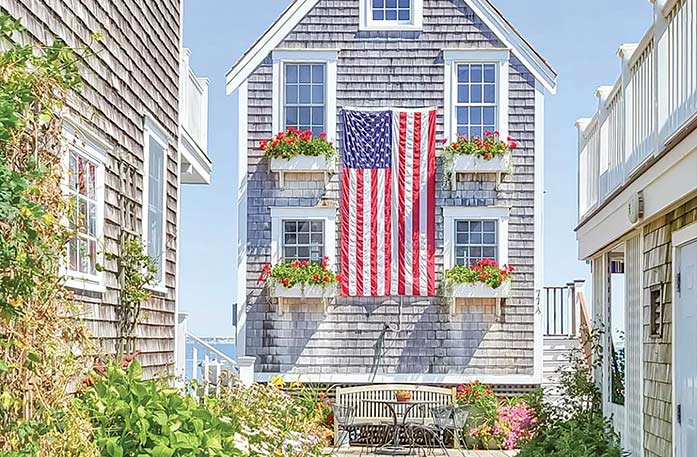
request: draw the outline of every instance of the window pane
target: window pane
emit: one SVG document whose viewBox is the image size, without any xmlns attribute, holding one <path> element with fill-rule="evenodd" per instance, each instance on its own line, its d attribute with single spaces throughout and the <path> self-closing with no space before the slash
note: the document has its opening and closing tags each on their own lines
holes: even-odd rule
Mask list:
<svg viewBox="0 0 697 457">
<path fill-rule="evenodd" d="M 489 232 L 494 232 L 496 229 L 496 222 L 494 221 L 484 221 L 483 224 L 483 230 Z"/>
<path fill-rule="evenodd" d="M 289 104 L 294 104 L 298 103 L 298 86 L 296 85 L 292 85 L 288 84 L 287 86 L 286 84 L 286 103 Z"/>
<path fill-rule="evenodd" d="M 297 126 L 298 124 L 298 108 L 286 108 L 286 126 Z"/>
<path fill-rule="evenodd" d="M 299 68 L 299 82 L 302 83 L 310 83 L 311 81 L 311 65 L 300 65 Z"/>
<path fill-rule="evenodd" d="M 70 188 L 75 191 L 77 191 L 78 187 L 77 188 L 78 178 L 77 159 L 73 152 L 72 154 L 71 152 L 69 160 L 69 174 Z"/>
<path fill-rule="evenodd" d="M 284 250 L 284 257 L 286 260 L 290 260 L 296 258 L 297 256 L 297 248 L 295 247 L 286 247 Z"/>
<path fill-rule="evenodd" d="M 464 126 L 458 126 L 457 130 L 457 134 L 460 135 L 469 136 L 469 131 L 468 127 Z"/>
<path fill-rule="evenodd" d="M 164 247 L 163 240 L 164 216 L 164 161 L 165 153 L 164 149 L 153 136 L 150 136 L 148 155 L 149 166 L 148 181 L 149 179 L 148 210 L 147 251 L 148 255 L 154 259 L 158 265 L 158 271 L 156 275 L 156 279 L 161 280 L 163 276 Z"/>
<path fill-rule="evenodd" d="M 474 107 L 470 108 L 470 123 L 473 125 L 480 125 L 482 121 L 482 108 L 480 107 Z"/>
<path fill-rule="evenodd" d="M 288 64 L 290 65 L 286 65 L 286 82 L 291 83 L 296 83 L 298 80 L 298 66 L 296 65 Z"/>
<path fill-rule="evenodd" d="M 470 235 L 470 243 L 473 244 L 481 244 L 482 242 L 482 234 L 479 232 L 471 232 Z"/>
<path fill-rule="evenodd" d="M 409 9 L 410 7 L 411 0 L 399 0 L 398 4 L 400 9 Z"/>
<path fill-rule="evenodd" d="M 495 82 L 495 66 L 490 64 L 486 64 L 488 65 L 484 65 L 484 82 L 488 82 L 491 83 Z"/>
<path fill-rule="evenodd" d="M 494 247 L 484 247 L 483 250 L 483 258 L 490 259 L 495 259 L 496 257 L 496 248 Z"/>
<path fill-rule="evenodd" d="M 97 227 L 96 204 L 94 203 L 89 203 L 89 218 L 87 226 L 88 226 L 88 234 L 93 237 L 97 237 L 97 230 L 96 225 Z"/>
<path fill-rule="evenodd" d="M 495 123 L 495 108 L 493 107 L 484 107 L 483 110 L 483 115 L 484 113 L 483 120 L 484 124 L 490 125 L 494 125 Z"/>
<path fill-rule="evenodd" d="M 78 270 L 78 244 L 77 239 L 74 238 L 69 241 L 68 246 L 68 256 L 70 268 L 71 270 L 76 271 Z"/>
<path fill-rule="evenodd" d="M 493 233 L 484 233 L 483 236 L 483 243 L 486 244 L 495 244 L 496 242 L 496 235 Z"/>
<path fill-rule="evenodd" d="M 312 88 L 312 103 L 315 104 L 322 104 L 324 101 L 324 86 L 322 85 L 314 85 Z"/>
<path fill-rule="evenodd" d="M 297 229 L 297 223 L 294 221 L 287 221 L 284 223 L 285 227 L 284 228 L 286 232 L 292 231 L 296 231 Z"/>
<path fill-rule="evenodd" d="M 482 248 L 480 247 L 470 247 L 469 251 L 470 257 L 470 258 L 475 259 L 481 259 L 482 257 Z"/>
<path fill-rule="evenodd" d="M 323 222 L 321 221 L 311 221 L 311 230 L 314 232 L 322 232 L 323 230 Z"/>
<path fill-rule="evenodd" d="M 286 233 L 284 237 L 284 243 L 287 244 L 296 244 L 297 242 L 297 235 L 294 233 Z"/>
<path fill-rule="evenodd" d="M 467 255 L 467 248 L 465 247 L 457 247 L 456 250 L 456 256 L 459 257 L 466 257 Z"/>
<path fill-rule="evenodd" d="M 474 85 L 472 86 L 471 87 L 471 102 L 474 103 L 481 103 L 483 99 L 482 96 L 482 86 L 478 85 Z"/>
<path fill-rule="evenodd" d="M 456 236 L 456 243 L 461 244 L 466 244 L 469 242 L 469 238 L 467 233 L 458 233 Z"/>
<path fill-rule="evenodd" d="M 299 258 L 297 259 L 308 260 L 310 259 L 310 248 L 307 246 L 299 246 L 297 250 L 298 254 L 297 256 Z"/>
<path fill-rule="evenodd" d="M 484 86 L 484 102 L 487 103 L 495 103 L 495 85 L 491 84 L 489 84 Z"/>
<path fill-rule="evenodd" d="M 468 222 L 466 221 L 457 221 L 456 224 L 456 230 L 459 231 L 467 231 L 468 229 Z"/>
<path fill-rule="evenodd" d="M 311 243 L 314 244 L 321 244 L 323 241 L 323 237 L 322 233 L 312 233 L 311 236 Z"/>
<path fill-rule="evenodd" d="M 384 20 L 384 10 L 380 9 L 377 9 L 373 10 L 373 20 Z"/>
<path fill-rule="evenodd" d="M 388 20 L 397 20 L 397 10 L 386 10 L 385 13 L 385 19 Z M 388 0 L 389 3 L 390 0 Z"/>
<path fill-rule="evenodd" d="M 383 8 L 384 6 L 384 0 L 373 0 L 373 7 L 376 8 Z"/>
<path fill-rule="evenodd" d="M 78 244 L 79 266 L 79 271 L 82 273 L 89 273 L 89 255 L 87 243 L 84 239 L 78 239 Z"/>
<path fill-rule="evenodd" d="M 458 84 L 458 103 L 468 103 L 469 101 L 469 85 L 464 84 L 460 84 L 459 86 Z"/>
<path fill-rule="evenodd" d="M 311 96 L 311 87 L 309 84 L 299 85 L 299 91 L 298 102 L 301 104 L 310 104 L 312 103 Z"/>
<path fill-rule="evenodd" d="M 313 84 L 323 84 L 324 80 L 324 65 L 313 65 L 312 70 L 312 80 Z"/>
<path fill-rule="evenodd" d="M 398 19 L 401 21 L 409 21 L 410 17 L 410 11 L 408 10 L 399 10 L 398 15 Z"/>
<path fill-rule="evenodd" d="M 480 127 L 471 127 L 469 131 L 471 137 L 481 137 L 483 134 L 482 128 Z"/>
<path fill-rule="evenodd" d="M 386 8 L 396 8 L 397 6 L 397 0 L 386 0 Z"/>
<path fill-rule="evenodd" d="M 309 233 L 299 233 L 297 236 L 297 240 L 298 244 L 309 244 L 310 242 L 310 237 Z"/>
<path fill-rule="evenodd" d="M 458 68 L 458 82 L 462 83 L 463 82 L 469 82 L 469 65 L 459 65 Z"/>
<path fill-rule="evenodd" d="M 323 125 L 324 121 L 324 109 L 322 108 L 312 108 L 312 124 L 315 125 Z"/>
<path fill-rule="evenodd" d="M 299 108 L 299 123 L 302 125 L 306 126 L 310 124 L 311 120 L 311 110 L 313 110 L 309 107 L 303 107 Z"/>
<path fill-rule="evenodd" d="M 471 65 L 470 72 L 471 70 L 471 81 L 474 82 L 482 82 L 482 65 Z"/>
<path fill-rule="evenodd" d="M 298 232 L 301 233 L 309 233 L 310 229 L 310 222 L 308 221 L 298 221 Z"/>
</svg>

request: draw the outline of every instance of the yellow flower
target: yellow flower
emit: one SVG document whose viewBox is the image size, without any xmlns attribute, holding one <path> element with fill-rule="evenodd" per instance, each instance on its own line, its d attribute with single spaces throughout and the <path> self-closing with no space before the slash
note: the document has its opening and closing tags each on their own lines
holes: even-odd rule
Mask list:
<svg viewBox="0 0 697 457">
<path fill-rule="evenodd" d="M 20 211 L 24 216 L 28 217 L 32 215 L 32 213 L 30 209 L 26 207 L 22 206 L 20 209 Z"/>
<path fill-rule="evenodd" d="M 271 384 L 275 386 L 276 387 L 280 388 L 284 387 L 285 383 L 285 382 L 282 376 L 280 375 L 276 376 L 271 379 Z"/>
</svg>

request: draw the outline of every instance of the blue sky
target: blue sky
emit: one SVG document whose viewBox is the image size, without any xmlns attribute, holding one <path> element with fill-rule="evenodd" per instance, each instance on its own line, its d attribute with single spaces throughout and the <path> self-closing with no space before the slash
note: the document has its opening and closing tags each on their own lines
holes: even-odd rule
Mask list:
<svg viewBox="0 0 697 457">
<path fill-rule="evenodd" d="M 184 44 L 192 50 L 191 63 L 195 73 L 210 78 L 209 127 L 209 152 L 214 164 L 211 186 L 187 186 L 183 189 L 181 207 L 181 269 L 180 286 L 182 311 L 190 312 L 190 330 L 201 336 L 233 336 L 231 305 L 234 301 L 233 288 L 235 283 L 233 230 L 235 222 L 236 107 L 233 97 L 225 97 L 225 73 L 236 60 L 266 29 L 291 1 L 287 0 L 185 0 Z M 546 99 L 545 242 L 545 284 L 558 285 L 579 277 L 588 277 L 588 267 L 577 260 L 574 228 L 576 220 L 577 135 L 574 123 L 577 118 L 591 115 L 597 105 L 593 94 L 598 85 L 613 84 L 620 73 L 620 62 L 616 52 L 620 44 L 639 41 L 651 23 L 651 4 L 645 0 L 586 0 L 582 2 L 566 0 L 494 0 L 495 4 L 526 38 L 552 64 L 559 74 L 557 95 Z"/>
</svg>

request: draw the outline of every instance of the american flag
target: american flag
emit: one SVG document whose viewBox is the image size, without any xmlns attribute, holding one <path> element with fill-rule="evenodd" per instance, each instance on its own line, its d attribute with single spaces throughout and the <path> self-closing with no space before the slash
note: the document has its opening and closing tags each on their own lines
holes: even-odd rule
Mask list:
<svg viewBox="0 0 697 457">
<path fill-rule="evenodd" d="M 435 151 L 436 109 L 364 111 L 344 109 L 341 113 L 343 128 L 341 191 L 341 216 L 340 255 L 341 287 L 343 296 L 387 296 L 391 295 L 428 296 L 435 295 Z"/>
</svg>

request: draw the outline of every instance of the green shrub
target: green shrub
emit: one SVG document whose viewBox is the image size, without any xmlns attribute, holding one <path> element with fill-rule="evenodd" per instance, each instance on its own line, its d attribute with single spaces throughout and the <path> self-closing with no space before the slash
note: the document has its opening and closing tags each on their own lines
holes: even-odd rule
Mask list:
<svg viewBox="0 0 697 457">
<path fill-rule="evenodd" d="M 619 437 L 612 429 L 611 423 L 600 412 L 595 411 L 561 422 L 549 428 L 538 430 L 537 436 L 520 450 L 518 457 L 622 457 L 624 454 L 619 444 Z"/>
<path fill-rule="evenodd" d="M 235 417 L 215 414 L 208 408 L 200 404 L 193 398 L 161 382 L 150 380 L 142 380 L 142 367 L 135 360 L 126 371 L 113 364 L 106 366 L 106 376 L 97 379 L 78 400 L 81 409 L 90 416 L 94 430 L 94 439 L 103 456 L 115 457 L 134 456 L 180 457 L 187 456 L 244 456 L 235 443 L 240 426 Z"/>
</svg>

